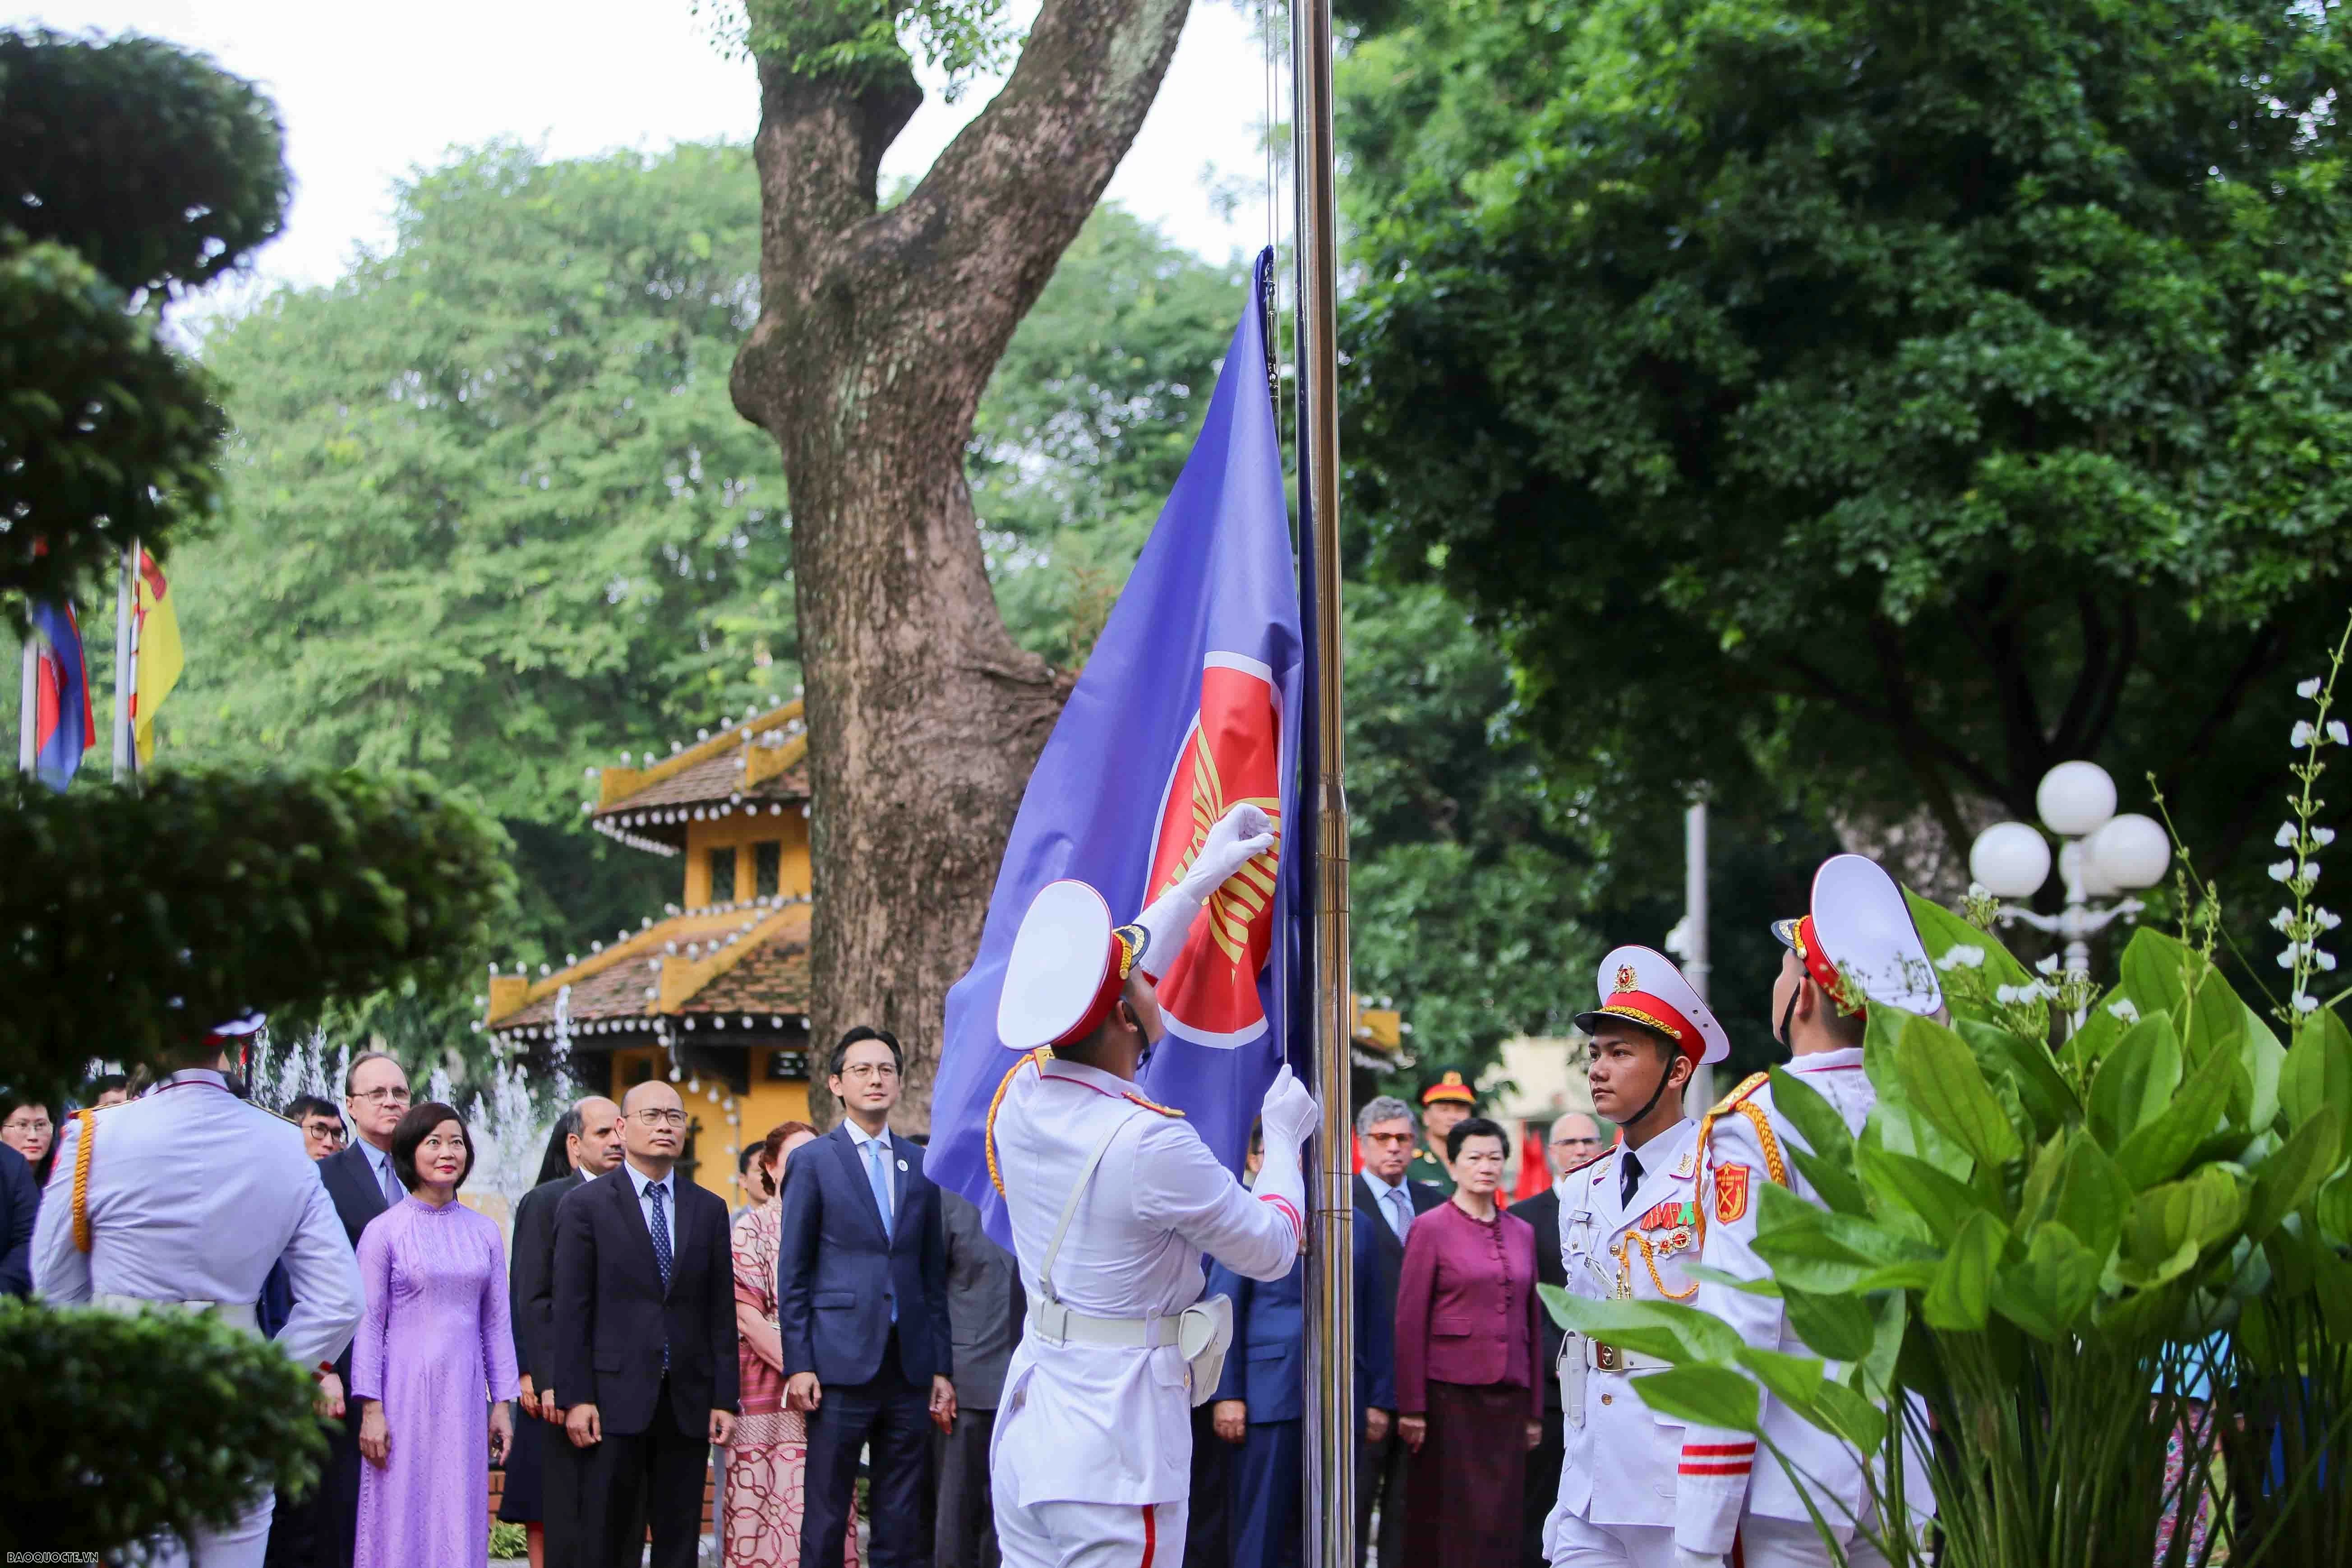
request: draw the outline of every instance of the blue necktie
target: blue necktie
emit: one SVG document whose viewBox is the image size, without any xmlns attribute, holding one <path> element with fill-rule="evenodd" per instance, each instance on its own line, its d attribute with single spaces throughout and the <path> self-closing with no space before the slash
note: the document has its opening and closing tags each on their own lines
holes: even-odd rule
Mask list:
<svg viewBox="0 0 2352 1568">
<path fill-rule="evenodd" d="M 652 1205 L 650 1230 L 656 1262 L 666 1294 L 669 1285 L 673 1266 L 673 1248 L 664 1207 L 665 1187 L 659 1184 L 649 1184 L 648 1188 Z M 662 1370 L 667 1373 L 669 1359 L 666 1336 L 662 1358 Z"/>
<path fill-rule="evenodd" d="M 405 1196 L 391 1162 L 388 1157 L 379 1168 L 379 1173 L 383 1194 L 387 1207 L 398 1205 Z"/>
<path fill-rule="evenodd" d="M 887 1237 L 890 1234 L 892 1220 L 891 1187 L 885 1145 L 877 1139 L 867 1142 L 869 1180 Z M 891 1322 L 896 1322 L 896 1305 L 894 1296 L 889 1302 Z"/>
<path fill-rule="evenodd" d="M 1391 1221 L 1392 1227 L 1401 1242 L 1408 1238 L 1412 1217 L 1410 1204 L 1402 1187 L 1391 1188 L 1386 1195 L 1386 1201 L 1391 1210 Z"/>
</svg>

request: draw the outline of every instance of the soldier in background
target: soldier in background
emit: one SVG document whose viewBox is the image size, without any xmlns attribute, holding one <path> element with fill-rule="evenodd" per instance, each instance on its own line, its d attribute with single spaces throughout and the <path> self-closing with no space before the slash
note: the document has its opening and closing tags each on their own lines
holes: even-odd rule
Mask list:
<svg viewBox="0 0 2352 1568">
<path fill-rule="evenodd" d="M 91 1304 L 120 1311 L 161 1310 L 205 1313 L 257 1333 L 256 1305 L 273 1264 L 283 1259 L 295 1300 L 275 1340 L 297 1363 L 320 1377 L 348 1345 L 364 1308 L 359 1269 L 299 1131 L 274 1114 L 238 1100 L 215 1065 L 225 1049 L 262 1026 L 257 1014 L 222 1025 L 184 1053 L 186 1065 L 163 1078 L 138 1100 L 75 1117 L 65 1136 L 34 1238 L 35 1289 L 53 1305 Z M 205 1568 L 259 1568 L 275 1501 L 266 1489 L 228 1531 L 200 1532 L 155 1561 Z"/>
<path fill-rule="evenodd" d="M 1406 1173 L 1409 1180 L 1435 1189 L 1440 1196 L 1451 1196 L 1456 1186 L 1445 1152 L 1450 1131 L 1475 1112 L 1476 1097 L 1460 1070 L 1448 1068 L 1421 1096 L 1423 1145 L 1416 1151 Z"/>
<path fill-rule="evenodd" d="M 1876 1097 L 1863 1066 L 1867 1012 L 1872 1006 L 1929 1016 L 1941 1007 L 1940 986 L 1899 887 L 1879 865 L 1861 856 L 1841 854 L 1819 868 L 1806 917 L 1776 922 L 1773 934 L 1788 948 L 1771 995 L 1776 1038 L 1792 1053 L 1787 1068 L 1835 1107 L 1849 1131 L 1859 1136 Z M 1678 1568 L 1720 1568 L 1736 1551 L 1748 1568 L 1824 1568 L 1834 1559 L 1814 1525 L 1806 1498 L 1778 1461 L 1757 1466 L 1758 1440 L 1746 1433 L 1691 1426 L 1685 1435 L 1675 1511 Z M 1784 1152 L 1789 1144 L 1808 1147 L 1774 1106 L 1768 1075 L 1758 1073 L 1724 1099 L 1701 1121 L 1700 1262 L 1741 1281 L 1767 1279 L 1770 1271 L 1754 1251 L 1757 1186 L 1769 1180 L 1817 1205 L 1822 1201 Z M 1886 1559 L 1863 1534 L 1886 1527 L 1872 1514 L 1861 1456 L 1761 1391 L 1761 1429 L 1806 1482 L 1852 1568 L 1882 1568 Z M 1789 1323 L 1782 1301 L 1710 1282 L 1700 1285 L 1696 1305 L 1729 1324 L 1754 1348 L 1812 1356 Z M 1906 1466 L 1914 1510 L 1932 1511 L 1924 1454 Z"/>
</svg>

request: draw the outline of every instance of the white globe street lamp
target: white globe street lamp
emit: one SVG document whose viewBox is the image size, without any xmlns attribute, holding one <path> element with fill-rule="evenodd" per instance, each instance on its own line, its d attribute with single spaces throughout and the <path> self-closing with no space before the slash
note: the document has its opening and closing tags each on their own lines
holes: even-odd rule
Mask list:
<svg viewBox="0 0 2352 1568">
<path fill-rule="evenodd" d="M 2072 973 L 2085 974 L 2089 964 L 2088 939 L 2119 918 L 2128 918 L 2145 906 L 2127 895 L 2115 904 L 2095 908 L 2090 900 L 2151 888 L 2162 880 L 2171 859 L 2171 843 L 2161 826 L 2143 815 L 2116 815 L 2117 797 L 2115 782 L 2104 769 L 2088 761 L 2069 761 L 2052 768 L 2037 787 L 2035 806 L 2044 826 L 2062 842 L 2056 862 L 2065 892 L 2065 908 L 2051 916 L 2004 900 L 1998 912 L 2003 923 L 2019 921 L 2063 940 L 2063 964 Z M 2002 900 L 2028 900 L 2042 888 L 2052 867 L 2051 848 L 2042 831 L 2027 824 L 2011 821 L 1994 824 L 1978 836 L 1969 853 L 1970 875 L 1987 892 Z"/>
</svg>

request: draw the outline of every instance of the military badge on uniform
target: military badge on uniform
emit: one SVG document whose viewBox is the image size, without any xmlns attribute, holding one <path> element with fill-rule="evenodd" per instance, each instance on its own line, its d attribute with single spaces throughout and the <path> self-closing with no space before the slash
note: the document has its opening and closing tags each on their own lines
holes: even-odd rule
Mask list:
<svg viewBox="0 0 2352 1568">
<path fill-rule="evenodd" d="M 1732 1163 L 1717 1167 L 1715 1173 L 1715 1218 L 1720 1224 L 1735 1223 L 1745 1215 L 1748 1203 L 1750 1168 L 1743 1164 Z"/>
</svg>

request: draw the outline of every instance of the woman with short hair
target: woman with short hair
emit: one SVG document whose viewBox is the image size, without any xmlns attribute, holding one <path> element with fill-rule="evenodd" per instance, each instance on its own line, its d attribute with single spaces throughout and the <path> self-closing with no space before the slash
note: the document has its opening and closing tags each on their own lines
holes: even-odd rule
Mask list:
<svg viewBox="0 0 2352 1568">
<path fill-rule="evenodd" d="M 0 1142 L 16 1149 L 31 1167 L 37 1188 L 47 1186 L 57 1146 L 57 1127 L 47 1101 L 15 1093 L 0 1095 Z"/>
<path fill-rule="evenodd" d="M 357 1246 L 368 1306 L 353 1345 L 350 1397 L 359 1410 L 362 1475 L 355 1539 L 357 1568 L 484 1567 L 488 1561 L 488 1475 L 485 1461 L 499 1462 L 511 1444 L 518 1373 L 509 1315 L 503 1241 L 496 1223 L 457 1203 L 456 1192 L 474 1165 L 474 1149 L 461 1117 L 447 1104 L 428 1101 L 410 1109 L 395 1128 L 389 1151 L 394 1171 L 411 1195 L 369 1222 Z"/>
<path fill-rule="evenodd" d="M 1526 1457 L 1541 1439 L 1544 1406 L 1533 1226 L 1501 1209 L 1496 1194 L 1508 1153 L 1507 1135 L 1495 1121 L 1471 1116 L 1449 1131 L 1445 1152 L 1457 1185 L 1448 1201 L 1419 1215 L 1412 1225 L 1400 1270 L 1395 1342 L 1399 1434 L 1414 1457 L 1408 1474 L 1406 1561 L 1418 1568 L 1516 1568 L 1520 1559 Z"/>
</svg>

